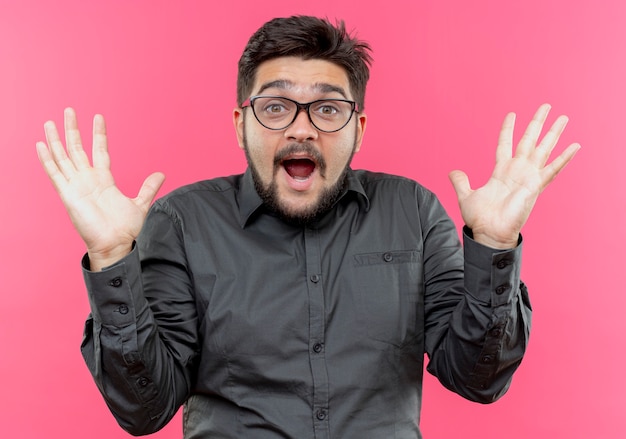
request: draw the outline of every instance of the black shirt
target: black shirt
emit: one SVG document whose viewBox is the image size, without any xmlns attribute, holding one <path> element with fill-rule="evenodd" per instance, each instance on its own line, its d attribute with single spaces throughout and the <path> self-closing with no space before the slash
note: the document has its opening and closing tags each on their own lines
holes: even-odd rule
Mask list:
<svg viewBox="0 0 626 439">
<path fill-rule="evenodd" d="M 196 183 L 177 190 L 154 203 L 133 252 L 115 265 L 97 273 L 84 270 L 92 311 L 87 321 L 82 351 L 88 366 L 120 426 L 138 435 L 153 432 L 165 425 L 185 401 L 184 438 L 359 438 L 418 438 L 424 353 L 429 357 L 428 369 L 448 388 L 469 399 L 491 403 L 505 392 L 527 346 L 530 324 L 530 308 L 525 287 L 519 280 L 521 246 L 507 251 L 492 250 L 471 240 L 471 231 L 465 229 L 463 250 L 455 227 L 434 195 L 416 182 L 402 177 L 350 170 L 343 195 L 332 210 L 308 227 L 291 226 L 265 210 L 248 173 Z"/>
</svg>

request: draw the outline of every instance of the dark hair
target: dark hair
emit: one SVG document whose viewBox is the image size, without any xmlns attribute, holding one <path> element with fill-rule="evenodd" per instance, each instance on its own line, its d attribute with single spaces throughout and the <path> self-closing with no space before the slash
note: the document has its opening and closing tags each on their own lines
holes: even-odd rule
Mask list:
<svg viewBox="0 0 626 439">
<path fill-rule="evenodd" d="M 286 18 L 276 18 L 267 22 L 251 36 L 238 63 L 237 96 L 238 105 L 248 98 L 254 83 L 258 66 L 265 61 L 280 57 L 296 56 L 305 59 L 319 59 L 331 62 L 345 69 L 348 77 L 352 95 L 360 108 L 364 108 L 364 101 L 366 85 L 369 78 L 369 66 L 372 62 L 371 51 L 369 44 L 354 37 L 347 32 L 343 21 L 337 21 L 335 26 L 327 20 L 309 16 L 293 16 Z"/>
</svg>

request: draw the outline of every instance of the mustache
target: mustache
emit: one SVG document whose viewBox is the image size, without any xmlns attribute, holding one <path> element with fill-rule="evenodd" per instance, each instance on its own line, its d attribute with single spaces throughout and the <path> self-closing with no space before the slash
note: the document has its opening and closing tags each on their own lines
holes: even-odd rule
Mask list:
<svg viewBox="0 0 626 439">
<path fill-rule="evenodd" d="M 285 159 L 291 155 L 303 153 L 312 158 L 322 175 L 324 175 L 326 168 L 326 164 L 325 160 L 319 151 L 310 143 L 304 142 L 306 143 L 291 143 L 284 148 L 277 152 L 274 158 L 274 168 L 276 169 L 280 167 Z"/>
</svg>

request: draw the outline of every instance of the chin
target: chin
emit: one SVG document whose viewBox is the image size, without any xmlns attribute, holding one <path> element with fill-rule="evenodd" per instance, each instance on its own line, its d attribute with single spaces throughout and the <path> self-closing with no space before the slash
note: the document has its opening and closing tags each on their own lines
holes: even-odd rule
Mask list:
<svg viewBox="0 0 626 439">
<path fill-rule="evenodd" d="M 319 200 L 314 203 L 310 203 L 303 206 L 301 205 L 295 206 L 276 200 L 278 201 L 269 206 L 282 220 L 288 223 L 299 226 L 305 226 L 315 221 L 320 216 L 328 211 L 330 209 L 322 207 L 323 203 Z"/>
<path fill-rule="evenodd" d="M 344 170 L 341 176 L 336 183 L 328 187 L 323 188 L 310 202 L 303 201 L 308 197 L 303 193 L 298 201 L 298 197 L 290 197 L 287 199 L 282 195 L 275 180 L 273 180 L 268 184 L 264 184 L 257 169 L 252 161 L 248 160 L 252 174 L 254 184 L 256 190 L 266 207 L 285 222 L 300 226 L 305 226 L 314 222 L 323 215 L 333 208 L 335 203 L 340 197 L 344 187 L 348 165 Z M 288 199 L 294 200 L 289 204 Z"/>
</svg>

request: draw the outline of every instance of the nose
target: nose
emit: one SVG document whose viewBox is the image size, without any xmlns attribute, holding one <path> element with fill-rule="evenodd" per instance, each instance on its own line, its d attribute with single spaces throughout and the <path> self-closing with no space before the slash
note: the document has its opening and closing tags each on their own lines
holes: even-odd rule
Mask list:
<svg viewBox="0 0 626 439">
<path fill-rule="evenodd" d="M 298 141 L 298 142 L 314 140 L 318 138 L 318 130 L 312 125 L 307 112 L 304 108 L 298 110 L 296 118 L 292 124 L 287 127 L 284 133 L 285 137 L 291 140 Z"/>
</svg>

